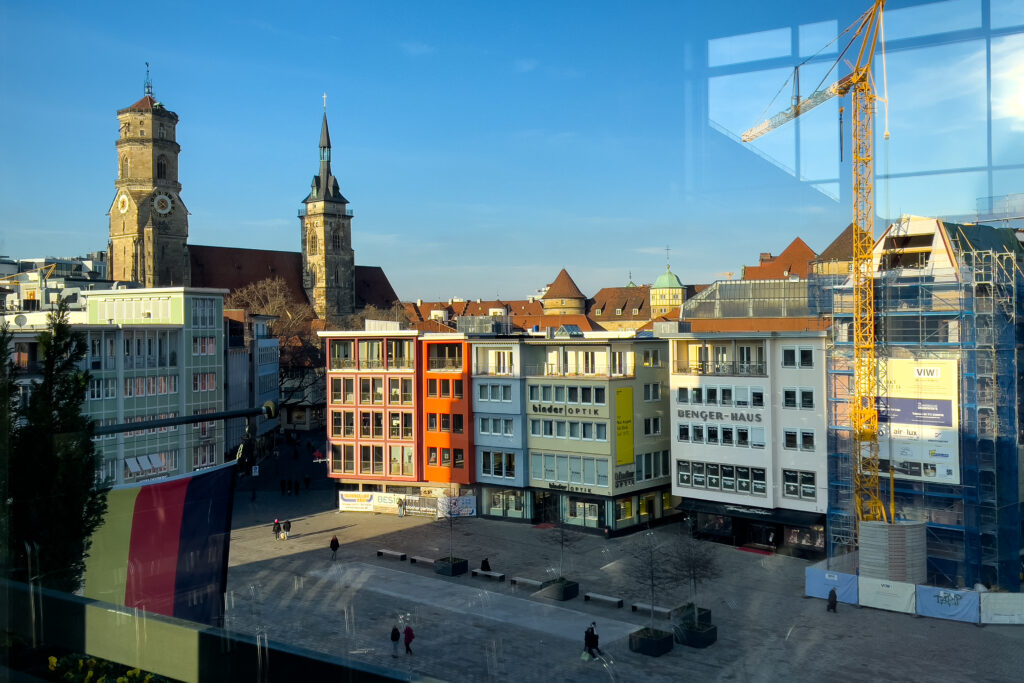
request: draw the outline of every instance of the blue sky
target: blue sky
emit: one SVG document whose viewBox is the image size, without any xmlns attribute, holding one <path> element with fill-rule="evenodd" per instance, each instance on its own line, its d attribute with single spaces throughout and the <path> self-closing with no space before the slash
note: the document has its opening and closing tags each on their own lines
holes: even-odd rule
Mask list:
<svg viewBox="0 0 1024 683">
<path fill-rule="evenodd" d="M 179 3 L 165 7 L 103 3 L 0 3 L 0 253 L 16 257 L 78 254 L 107 247 L 107 211 L 114 196 L 116 112 L 142 96 L 146 60 L 151 62 L 155 95 L 179 116 L 180 176 L 192 243 L 298 250 L 297 209 L 315 172 L 323 91 L 328 97 L 335 174 L 355 213 L 353 237 L 357 263 L 384 266 L 401 298 L 526 297 L 567 267 L 585 293 L 628 281 L 652 282 L 665 267 L 665 247 L 670 245 L 672 268 L 686 282 L 704 282 L 756 262 L 760 251 L 780 252 L 797 234 L 819 251 L 849 222 L 849 202 L 838 157 L 837 107 L 823 106 L 796 130 L 778 130 L 751 148 L 733 139 L 743 130 L 788 105 L 788 90 L 770 104 L 789 72 L 787 36 L 796 30 L 802 55 L 851 21 L 863 3 L 825 3 L 811 10 L 799 2 L 720 4 L 698 11 L 681 2 L 544 2 L 242 3 Z M 1024 191 L 1022 27 L 1013 2 L 992 0 L 993 24 L 1004 32 L 993 38 L 993 163 L 1007 167 L 988 172 L 984 98 L 975 93 L 984 40 L 954 31 L 980 17 L 977 0 L 951 0 L 893 12 L 893 31 L 942 33 L 932 48 L 910 35 L 911 50 L 890 55 L 890 170 L 904 175 L 879 188 L 879 209 L 924 213 L 967 213 L 978 196 Z M 933 83 L 954 73 L 963 77 L 967 91 L 936 98 Z M 805 68 L 804 95 L 823 73 L 835 50 Z"/>
</svg>

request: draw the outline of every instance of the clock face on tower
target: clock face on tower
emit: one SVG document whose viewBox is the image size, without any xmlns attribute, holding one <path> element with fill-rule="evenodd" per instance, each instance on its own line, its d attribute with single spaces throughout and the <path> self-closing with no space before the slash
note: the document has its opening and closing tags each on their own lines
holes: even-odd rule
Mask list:
<svg viewBox="0 0 1024 683">
<path fill-rule="evenodd" d="M 157 194 L 153 200 L 153 205 L 156 212 L 162 215 L 168 215 L 173 209 L 173 201 L 170 196 L 163 194 Z"/>
<path fill-rule="evenodd" d="M 118 199 L 117 204 L 117 208 L 120 213 L 123 214 L 127 212 L 129 207 L 129 201 L 126 195 L 122 194 Z"/>
</svg>

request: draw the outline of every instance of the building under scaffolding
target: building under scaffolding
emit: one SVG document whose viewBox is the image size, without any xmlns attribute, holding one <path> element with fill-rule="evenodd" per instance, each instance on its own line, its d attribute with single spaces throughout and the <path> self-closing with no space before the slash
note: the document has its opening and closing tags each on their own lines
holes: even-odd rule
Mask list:
<svg viewBox="0 0 1024 683">
<path fill-rule="evenodd" d="M 927 570 L 929 583 L 944 586 L 971 586 L 980 581 L 1018 592 L 1021 586 L 1022 442 L 1022 343 L 1024 339 L 1024 248 L 1013 229 L 951 223 L 909 216 L 887 228 L 874 250 L 876 324 L 879 354 L 879 448 L 883 501 L 893 499 L 896 519 L 927 522 Z M 853 385 L 852 288 L 839 267 L 818 267 L 810 290 L 811 308 L 833 316 L 827 366 L 829 483 L 828 552 L 833 557 L 855 548 L 857 526 L 853 492 L 853 466 L 849 411 Z"/>
</svg>

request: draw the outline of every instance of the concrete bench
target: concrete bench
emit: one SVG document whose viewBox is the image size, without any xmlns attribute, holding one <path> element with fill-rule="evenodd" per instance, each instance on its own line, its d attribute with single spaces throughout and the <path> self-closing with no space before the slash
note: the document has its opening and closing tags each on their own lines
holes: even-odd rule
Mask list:
<svg viewBox="0 0 1024 683">
<path fill-rule="evenodd" d="M 410 564 L 423 564 L 431 567 L 435 564 L 435 559 L 421 556 L 410 556 L 409 559 Z"/>
<path fill-rule="evenodd" d="M 493 571 L 487 571 L 480 569 L 472 569 L 471 572 L 472 576 L 482 576 L 491 578 L 495 579 L 500 582 L 505 582 L 505 574 Z"/>
<path fill-rule="evenodd" d="M 522 577 L 514 577 L 510 580 L 510 584 L 519 587 L 538 589 L 542 588 L 544 582 Z"/>
<path fill-rule="evenodd" d="M 642 603 L 638 602 L 632 604 L 631 609 L 635 612 L 639 611 L 644 612 L 652 612 L 654 617 L 655 616 L 666 618 L 670 618 L 672 610 L 669 608 L 653 606 L 647 603 Z"/>
<path fill-rule="evenodd" d="M 384 557 L 388 558 L 395 559 L 402 561 L 406 560 L 406 554 L 402 552 L 384 549 L 379 549 L 376 553 L 378 557 Z"/>
<path fill-rule="evenodd" d="M 606 603 L 617 608 L 623 607 L 623 599 L 618 597 L 610 596 L 594 593 L 585 593 L 584 597 L 585 601 L 592 601 Z"/>
</svg>

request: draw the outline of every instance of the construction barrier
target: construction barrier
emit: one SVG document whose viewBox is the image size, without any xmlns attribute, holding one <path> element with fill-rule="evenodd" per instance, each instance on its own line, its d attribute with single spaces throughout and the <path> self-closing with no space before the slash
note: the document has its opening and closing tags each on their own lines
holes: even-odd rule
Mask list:
<svg viewBox="0 0 1024 683">
<path fill-rule="evenodd" d="M 971 623 L 979 623 L 980 617 L 980 605 L 979 594 L 973 591 L 948 589 L 918 585 L 916 589 L 916 603 L 917 613 L 922 616 L 961 621 Z"/>
<path fill-rule="evenodd" d="M 911 614 L 916 614 L 916 588 L 915 584 L 870 578 L 859 577 L 858 586 L 860 605 L 875 608 Z"/>
<path fill-rule="evenodd" d="M 1024 624 L 1024 594 L 1018 593 L 980 593 L 980 623 L 995 624 Z"/>
<path fill-rule="evenodd" d="M 827 598 L 830 590 L 835 587 L 838 601 L 844 603 L 857 605 L 859 600 L 858 589 L 858 577 L 855 575 L 832 571 L 813 566 L 805 568 L 805 595 L 810 597 Z"/>
</svg>

